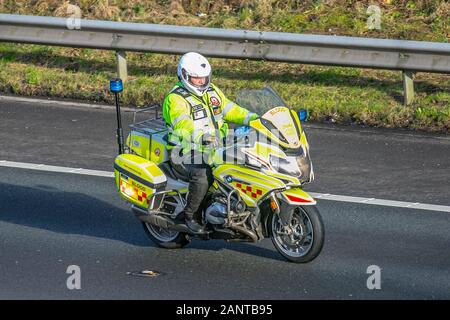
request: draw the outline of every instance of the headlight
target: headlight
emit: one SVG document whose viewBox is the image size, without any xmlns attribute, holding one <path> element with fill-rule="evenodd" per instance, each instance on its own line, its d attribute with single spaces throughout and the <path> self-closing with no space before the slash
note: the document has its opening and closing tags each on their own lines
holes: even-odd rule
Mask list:
<svg viewBox="0 0 450 320">
<path fill-rule="evenodd" d="M 270 157 L 270 163 L 273 168 L 278 172 L 290 175 L 295 177 L 299 177 L 301 174 L 297 161 L 296 157 L 292 156 L 289 156 L 285 158 L 282 158 L 272 155 Z"/>
</svg>

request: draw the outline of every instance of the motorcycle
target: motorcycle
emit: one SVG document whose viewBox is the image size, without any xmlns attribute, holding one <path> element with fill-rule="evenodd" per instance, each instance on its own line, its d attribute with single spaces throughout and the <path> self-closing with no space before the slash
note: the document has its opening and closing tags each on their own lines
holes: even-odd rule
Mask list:
<svg viewBox="0 0 450 320">
<path fill-rule="evenodd" d="M 314 198 L 301 189 L 305 184 L 313 181 L 314 176 L 308 143 L 300 121 L 305 115 L 304 109 L 298 114 L 289 108 L 271 87 L 260 90 L 245 90 L 238 93 L 236 103 L 262 115 L 245 126 L 235 128 L 220 147 L 215 148 L 212 169 L 214 180 L 199 210 L 197 219 L 203 223 L 206 231 L 194 234 L 185 224 L 181 213 L 186 203 L 188 188 L 187 178 L 171 165 L 166 147 L 168 130 L 156 106 L 136 112 L 151 112 L 151 116 L 142 121 L 134 121 L 124 145 L 120 116 L 118 94 L 122 89 L 120 80 L 111 80 L 111 91 L 115 93 L 118 124 L 117 134 L 119 146 L 119 153 L 114 162 L 115 183 L 120 196 L 131 204 L 132 211 L 141 222 L 148 237 L 160 247 L 172 249 L 185 247 L 193 239 L 257 242 L 270 237 L 277 251 L 289 261 L 300 263 L 310 262 L 320 254 L 324 241 L 324 226 Z"/>
</svg>

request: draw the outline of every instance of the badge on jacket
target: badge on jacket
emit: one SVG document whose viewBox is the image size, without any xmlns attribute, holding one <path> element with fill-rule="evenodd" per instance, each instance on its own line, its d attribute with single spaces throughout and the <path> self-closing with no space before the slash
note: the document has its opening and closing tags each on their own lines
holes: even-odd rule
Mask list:
<svg viewBox="0 0 450 320">
<path fill-rule="evenodd" d="M 211 98 L 210 96 L 210 101 L 213 106 L 220 106 L 220 102 L 217 97 L 212 96 Z"/>
<path fill-rule="evenodd" d="M 194 111 L 193 114 L 193 120 L 198 120 L 206 117 L 207 116 L 206 111 L 205 109 L 200 109 L 202 110 Z"/>
</svg>

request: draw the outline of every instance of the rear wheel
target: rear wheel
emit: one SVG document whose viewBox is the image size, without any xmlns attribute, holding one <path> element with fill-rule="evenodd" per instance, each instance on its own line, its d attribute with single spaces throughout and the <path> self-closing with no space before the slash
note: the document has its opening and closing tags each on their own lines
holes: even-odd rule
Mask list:
<svg viewBox="0 0 450 320">
<path fill-rule="evenodd" d="M 269 230 L 273 244 L 279 252 L 283 256 L 290 261 L 298 263 L 306 263 L 311 261 L 317 257 L 321 251 L 324 241 L 324 230 L 323 223 L 317 208 L 313 206 L 295 207 L 289 226 L 283 226 L 279 217 L 277 214 L 272 214 L 269 223 Z"/>
<path fill-rule="evenodd" d="M 176 249 L 181 248 L 185 246 L 190 242 L 186 234 L 180 232 L 164 229 L 146 222 L 142 222 L 145 231 L 149 238 L 159 246 L 164 248 L 171 249 Z"/>
<path fill-rule="evenodd" d="M 163 228 L 157 226 L 146 222 L 142 222 L 145 231 L 149 238 L 159 246 L 165 248 L 170 249 L 174 249 L 181 248 L 185 246 L 190 242 L 188 237 L 186 233 L 181 233 L 177 231 L 170 230 Z M 163 204 L 162 211 L 172 214 L 176 209 L 181 210 L 183 204 L 178 197 L 170 196 L 166 196 Z"/>
</svg>

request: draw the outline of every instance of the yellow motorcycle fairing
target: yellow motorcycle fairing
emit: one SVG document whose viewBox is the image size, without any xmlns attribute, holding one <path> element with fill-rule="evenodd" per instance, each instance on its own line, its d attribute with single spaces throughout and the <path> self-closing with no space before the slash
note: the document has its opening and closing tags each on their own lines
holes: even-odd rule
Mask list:
<svg viewBox="0 0 450 320">
<path fill-rule="evenodd" d="M 258 200 L 259 200 L 270 191 L 274 189 L 280 189 L 285 187 L 285 184 L 280 180 L 268 176 L 261 172 L 240 165 L 228 164 L 223 164 L 214 169 L 213 175 L 226 185 L 238 191 L 241 197 L 246 204 L 253 207 L 257 205 Z"/>
<path fill-rule="evenodd" d="M 299 187 L 294 187 L 281 192 L 280 193 L 283 197 L 286 202 L 290 205 L 316 205 L 316 200 L 310 195 Z"/>
<path fill-rule="evenodd" d="M 238 191 L 240 196 L 247 206 L 256 207 L 271 193 L 275 191 L 275 194 L 282 194 L 282 200 L 291 205 L 313 205 L 317 203 L 311 196 L 297 186 L 299 184 L 297 179 L 282 174 L 276 173 L 272 176 L 266 173 L 240 165 L 228 164 L 224 164 L 219 166 L 213 171 L 213 175 L 222 183 Z"/>
</svg>

